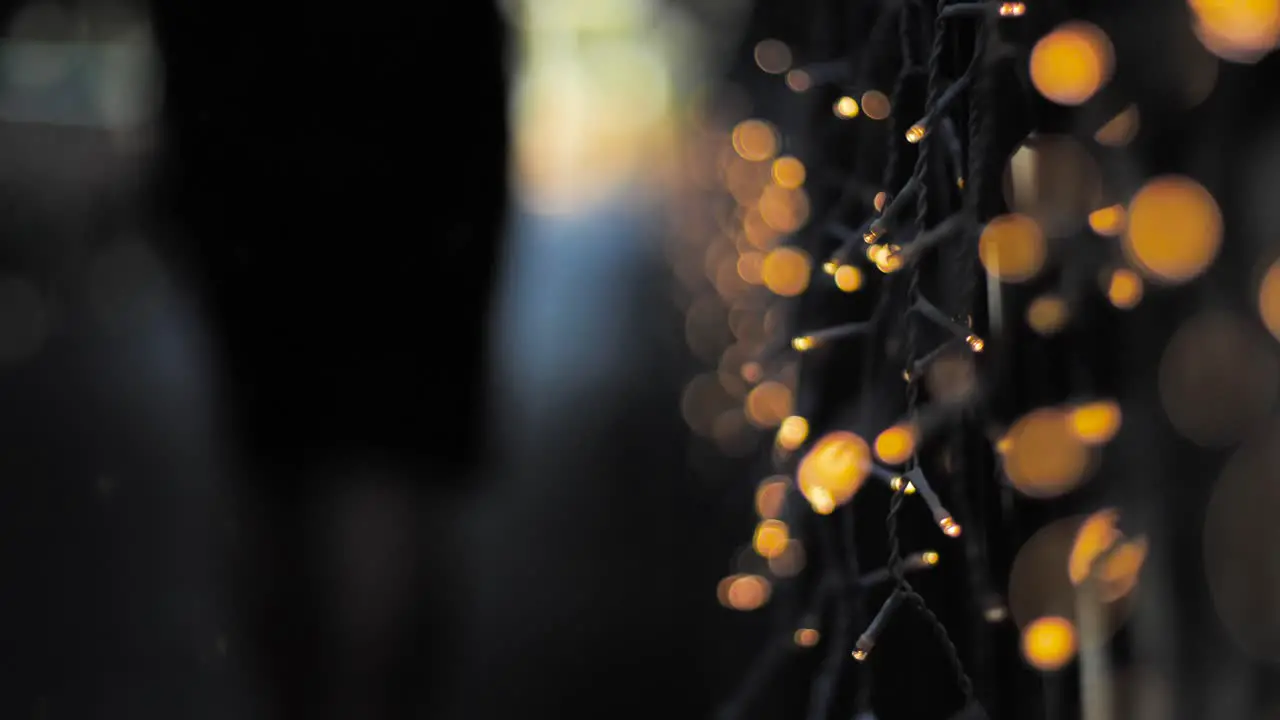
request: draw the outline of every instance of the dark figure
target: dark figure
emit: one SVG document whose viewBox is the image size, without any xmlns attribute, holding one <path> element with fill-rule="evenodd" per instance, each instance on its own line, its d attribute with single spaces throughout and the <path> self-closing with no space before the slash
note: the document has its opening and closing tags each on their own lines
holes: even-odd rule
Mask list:
<svg viewBox="0 0 1280 720">
<path fill-rule="evenodd" d="M 166 75 L 162 208 L 177 220 L 176 259 L 195 284 L 217 348 L 225 437 L 238 454 L 232 567 L 248 667 L 276 702 L 273 717 L 370 719 L 436 714 L 431 688 L 448 681 L 456 599 L 448 570 L 449 498 L 473 480 L 481 449 L 487 315 L 507 197 L 507 132 L 504 22 L 491 3 L 389 3 L 347 6 L 254 4 L 189 0 L 152 4 Z"/>
</svg>

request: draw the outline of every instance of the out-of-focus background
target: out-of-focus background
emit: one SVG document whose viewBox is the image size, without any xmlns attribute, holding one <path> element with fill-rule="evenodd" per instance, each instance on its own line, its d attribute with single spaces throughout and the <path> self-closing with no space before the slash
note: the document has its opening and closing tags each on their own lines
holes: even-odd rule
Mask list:
<svg viewBox="0 0 1280 720">
<path fill-rule="evenodd" d="M 733 304 L 746 291 L 731 233 L 704 201 L 734 156 L 724 124 L 746 106 L 715 81 L 742 40 L 749 9 L 743 0 L 679 4 L 648 0 L 542 0 L 501 5 L 511 32 L 511 203 L 492 319 L 493 355 L 484 465 L 465 472 L 455 491 L 404 502 L 412 523 L 450 515 L 423 547 L 447 569 L 424 592 L 450 596 L 449 660 L 458 679 L 432 702 L 436 716 L 483 718 L 512 714 L 599 715 L 602 698 L 636 712 L 704 716 L 735 681 L 754 643 L 744 616 L 726 612 L 713 591 L 750 528 L 751 492 L 741 484 L 759 431 L 741 411 L 745 384 L 725 363 L 763 337 L 766 306 Z M 222 423 L 219 340 L 199 297 L 170 259 L 171 228 L 153 185 L 172 137 L 163 120 L 166 65 L 145 3 L 35 1 L 10 7 L 0 47 L 0 366 L 0 541 L 6 590 L 0 595 L 5 672 L 0 680 L 0 714 L 17 718 L 243 718 L 272 716 L 271 688 L 229 592 L 228 548 L 247 532 L 230 475 L 239 461 Z M 376 528 L 398 521 L 372 500 L 376 519 L 348 535 L 357 563 L 374 566 L 399 551 Z M 431 112 L 467 112 L 465 98 L 432 99 L 429 76 L 415 88 Z M 437 26 L 421 42 L 449 43 L 454 32 Z M 457 71 L 467 67 L 466 28 L 460 28 Z M 761 412 L 776 416 L 785 400 L 780 390 Z M 427 198 L 434 179 L 406 177 Z M 433 243 L 429 234 L 411 232 L 404 243 Z"/>
</svg>

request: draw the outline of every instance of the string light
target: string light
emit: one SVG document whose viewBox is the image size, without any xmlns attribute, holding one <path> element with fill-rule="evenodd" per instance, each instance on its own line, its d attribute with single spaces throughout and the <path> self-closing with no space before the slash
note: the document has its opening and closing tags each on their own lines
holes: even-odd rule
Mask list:
<svg viewBox="0 0 1280 720">
<path fill-rule="evenodd" d="M 949 105 L 969 87 L 972 77 L 968 72 L 956 81 L 940 96 L 931 112 L 912 125 L 904 135 L 908 143 L 916 144 L 923 140 L 929 132 L 930 128 L 937 118 L 947 111 Z"/>
<path fill-rule="evenodd" d="M 862 322 L 853 322 L 809 333 L 809 334 L 793 338 L 792 346 L 796 351 L 804 352 L 831 341 L 856 336 L 867 332 L 874 326 L 870 320 Z"/>
<path fill-rule="evenodd" d="M 921 295 L 910 310 L 919 313 L 963 340 L 970 349 L 977 354 L 985 349 L 985 341 L 979 336 L 972 332 L 971 328 L 961 324 L 948 317 L 929 302 Z"/>
<path fill-rule="evenodd" d="M 901 590 L 895 590 L 885 601 L 871 622 L 857 640 L 852 656 L 856 660 L 860 662 L 866 660 L 876 644 L 880 635 L 884 630 L 893 614 L 902 604 L 905 598 Z"/>
<path fill-rule="evenodd" d="M 1001 18 L 1013 18 L 1022 17 L 1026 12 L 1026 4 L 1019 2 L 967 2 L 952 5 L 944 9 L 939 15 L 940 20 L 964 17 L 984 17 L 994 15 Z"/>
</svg>

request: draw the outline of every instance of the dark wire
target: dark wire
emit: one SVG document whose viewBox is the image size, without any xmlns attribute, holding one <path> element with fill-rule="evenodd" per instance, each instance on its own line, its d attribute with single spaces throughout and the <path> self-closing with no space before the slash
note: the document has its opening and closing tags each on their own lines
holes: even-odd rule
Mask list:
<svg viewBox="0 0 1280 720">
<path fill-rule="evenodd" d="M 889 555 L 888 564 L 894 577 L 897 588 L 928 622 L 932 631 L 943 648 L 955 676 L 955 683 L 963 694 L 966 706 L 972 702 L 973 686 L 960 658 L 958 650 L 941 621 L 906 579 L 903 571 L 897 517 L 905 501 L 905 492 L 896 492 L 891 500 L 886 523 L 888 534 Z M 945 28 L 940 16 L 948 0 L 939 0 L 933 29 L 932 50 L 928 62 L 928 77 L 925 116 L 932 117 L 940 92 L 941 60 L 945 47 Z M 925 231 L 929 217 L 929 177 L 932 143 L 935 133 L 927 133 L 921 141 L 914 175 L 918 180 L 916 225 L 918 234 Z M 915 360 L 917 340 L 918 319 L 909 314 L 905 319 L 907 326 L 906 353 L 906 365 L 909 369 Z M 908 306 L 913 306 L 919 297 L 920 262 L 911 267 L 908 291 Z M 918 399 L 918 378 L 909 375 L 907 386 L 908 414 L 914 414 Z M 912 457 L 911 465 L 915 468 L 919 457 Z M 930 27 L 925 23 L 922 34 Z"/>
</svg>

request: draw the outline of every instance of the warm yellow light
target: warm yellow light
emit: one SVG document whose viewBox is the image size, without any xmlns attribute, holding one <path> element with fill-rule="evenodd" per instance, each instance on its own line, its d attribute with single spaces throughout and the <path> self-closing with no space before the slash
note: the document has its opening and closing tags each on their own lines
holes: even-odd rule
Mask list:
<svg viewBox="0 0 1280 720">
<path fill-rule="evenodd" d="M 973 352 L 978 353 L 982 352 L 985 347 L 985 341 L 977 335 L 968 335 L 965 339 L 966 343 Z"/>
<path fill-rule="evenodd" d="M 800 628 L 794 634 L 794 640 L 795 644 L 801 647 L 813 647 L 820 641 L 820 634 L 818 630 L 811 628 Z"/>
<path fill-rule="evenodd" d="M 772 126 L 762 120 L 751 119 L 740 122 L 732 131 L 732 144 L 739 156 L 748 161 L 757 162 L 768 160 L 774 156 L 777 150 L 778 140 L 776 133 Z"/>
<path fill-rule="evenodd" d="M 1077 637 L 1074 625 L 1066 618 L 1052 616 L 1038 618 L 1030 623 L 1022 633 L 1022 652 L 1028 663 L 1042 671 L 1052 671 L 1060 669 L 1072 660 L 1077 650 Z"/>
<path fill-rule="evenodd" d="M 1089 455 L 1086 446 L 1073 431 L 1068 414 L 1058 408 L 1041 408 L 1027 414 L 1014 423 L 1008 434 L 1009 445 L 1004 454 L 1004 469 L 1010 481 L 1018 490 L 1031 497 L 1044 498 L 1055 497 L 1070 491 L 1080 483 L 1087 468 Z"/>
<path fill-rule="evenodd" d="M 1037 298 L 1030 303 L 1028 307 L 1026 317 L 1028 325 L 1037 333 L 1044 336 L 1052 335 L 1058 332 L 1065 326 L 1069 316 L 1069 309 L 1064 299 L 1056 295 L 1045 295 Z"/>
<path fill-rule="evenodd" d="M 862 485 L 869 471 L 871 463 L 870 449 L 865 441 L 857 435 L 846 431 L 835 431 L 824 436 L 818 440 L 801 461 L 797 470 L 797 481 L 800 491 L 819 513 L 829 513 L 834 507 L 848 502 Z"/>
<path fill-rule="evenodd" d="M 1140 113 L 1136 105 L 1129 105 L 1126 109 L 1119 113 L 1095 133 L 1094 138 L 1099 144 L 1112 147 L 1120 147 L 1128 144 L 1137 133 L 1140 125 Z"/>
<path fill-rule="evenodd" d="M 868 118 L 875 120 L 882 120 L 887 118 L 891 112 L 891 106 L 889 98 L 882 92 L 878 90 L 870 90 L 863 94 L 861 103 L 863 111 Z"/>
<path fill-rule="evenodd" d="M 1121 425 L 1122 416 L 1119 404 L 1112 400 L 1103 400 L 1083 404 L 1072 409 L 1069 415 L 1069 421 L 1074 434 L 1087 445 L 1099 445 L 1110 441 L 1118 431 Z"/>
<path fill-rule="evenodd" d="M 781 513 L 785 500 L 788 484 L 785 480 L 769 479 L 759 485 L 756 492 L 755 502 L 757 514 L 763 519 L 776 519 Z"/>
<path fill-rule="evenodd" d="M 765 578 L 757 575 L 743 574 L 737 574 L 722 579 L 717 588 L 717 597 L 723 605 L 736 610 L 745 611 L 755 610 L 762 606 L 768 601 L 771 591 L 771 583 Z"/>
<path fill-rule="evenodd" d="M 1207 190 L 1194 180 L 1181 176 L 1161 176 L 1153 179 L 1143 186 L 1133 198 L 1129 207 L 1129 221 L 1123 244 L 1126 255 L 1143 273 L 1158 281 L 1174 284 L 1186 282 L 1202 274 L 1216 258 L 1222 242 L 1223 222 L 1217 202 Z"/>
<path fill-rule="evenodd" d="M 811 263 L 809 256 L 799 249 L 787 247 L 773 249 L 764 259 L 761 266 L 761 278 L 766 288 L 780 296 L 791 297 L 801 294 L 808 286 L 810 281 Z"/>
<path fill-rule="evenodd" d="M 1263 324 L 1274 337 L 1280 340 L 1280 260 L 1272 264 L 1265 273 L 1259 288 L 1258 307 Z"/>
<path fill-rule="evenodd" d="M 1019 17 L 1025 14 L 1026 10 L 1025 4 L 1020 2 L 1003 2 L 998 10 L 1001 17 Z"/>
<path fill-rule="evenodd" d="M 1106 293 L 1110 302 L 1119 309 L 1130 309 L 1136 306 L 1142 299 L 1144 290 L 1142 279 L 1134 272 L 1126 268 L 1115 269 L 1110 275 L 1106 287 Z"/>
<path fill-rule="evenodd" d="M 754 387 L 746 396 L 745 405 L 746 416 L 755 425 L 766 428 L 778 426 L 792 411 L 792 392 L 788 386 L 778 381 L 766 381 Z"/>
<path fill-rule="evenodd" d="M 1147 540 L 1141 537 L 1131 541 L 1125 539 L 1117 526 L 1120 514 L 1113 508 L 1107 508 L 1094 513 L 1083 522 L 1077 532 L 1068 561 L 1068 576 L 1073 584 L 1079 586 L 1087 580 L 1091 572 L 1094 573 L 1101 602 L 1113 602 L 1129 594 L 1137 584 L 1139 575 L 1147 553 Z M 1106 553 L 1106 560 L 1097 560 Z"/>
<path fill-rule="evenodd" d="M 890 489 L 896 492 L 902 492 L 907 495 L 915 494 L 916 489 L 913 483 L 906 481 L 900 476 L 895 476 L 890 481 Z"/>
<path fill-rule="evenodd" d="M 880 238 L 880 232 L 874 227 L 868 229 L 863 235 L 864 242 L 870 244 L 874 243 Z"/>
<path fill-rule="evenodd" d="M 953 538 L 960 536 L 962 533 L 962 526 L 957 523 L 952 517 L 948 516 L 939 521 L 939 525 L 944 534 Z"/>
<path fill-rule="evenodd" d="M 979 239 L 979 259 L 988 274 L 1003 281 L 1014 283 L 1026 281 L 1038 274 L 1045 264 L 1047 253 L 1047 247 L 1044 235 L 1038 223 L 1030 216 L 1014 213 L 993 217 L 984 228 Z"/>
<path fill-rule="evenodd" d="M 1030 61 L 1030 74 L 1033 85 L 1046 98 L 1060 105 L 1080 105 L 1089 99 L 1110 79 L 1114 61 L 1114 54 L 1111 42 L 1105 33 L 1095 25 L 1081 21 L 1072 21 L 1061 25 L 1038 41 L 1032 51 Z"/>
<path fill-rule="evenodd" d="M 792 346 L 795 350 L 803 352 L 813 348 L 815 343 L 812 337 L 806 336 L 794 337 L 792 341 Z"/>
<path fill-rule="evenodd" d="M 927 551 L 921 554 L 921 558 L 924 563 L 931 566 L 937 565 L 940 559 L 939 553 L 932 551 Z"/>
<path fill-rule="evenodd" d="M 891 465 L 899 465 L 908 461 L 915 452 L 916 440 L 913 428 L 907 425 L 896 425 L 885 430 L 879 434 L 875 440 L 875 454 L 881 461 Z"/>
<path fill-rule="evenodd" d="M 1095 233 L 1105 236 L 1119 236 L 1124 232 L 1126 219 L 1126 212 L 1123 205 L 1118 204 L 1096 210 L 1090 213 L 1088 218 L 1089 226 Z"/>
<path fill-rule="evenodd" d="M 854 292 L 861 288 L 863 281 L 863 276 L 861 271 L 858 267 L 850 265 L 846 265 L 838 268 L 834 274 L 835 283 L 838 289 L 844 292 Z"/>
<path fill-rule="evenodd" d="M 895 272 L 901 269 L 903 265 L 903 261 L 899 253 L 900 247 L 893 245 L 872 244 L 867 249 L 867 256 L 877 267 L 881 272 L 887 274 Z"/>
<path fill-rule="evenodd" d="M 770 559 L 780 556 L 785 550 L 789 540 L 789 528 L 784 522 L 774 519 L 767 519 L 761 521 L 757 526 L 753 538 L 752 546 L 756 553 L 762 557 Z"/>
<path fill-rule="evenodd" d="M 810 210 L 810 203 L 806 192 L 802 188 L 790 189 L 775 184 L 764 187 L 757 205 L 757 210 L 761 217 L 769 227 L 781 233 L 790 233 L 800 228 L 807 221 Z"/>
<path fill-rule="evenodd" d="M 847 96 L 841 96 L 835 103 L 833 107 L 835 114 L 839 117 L 847 119 L 856 117 L 860 112 L 858 103 L 854 98 Z"/>
<path fill-rule="evenodd" d="M 1204 46 L 1211 52 L 1229 61 L 1248 63 L 1255 62 L 1275 48 L 1280 40 L 1280 3 L 1275 0 L 1187 0 L 1193 15 L 1193 28 Z"/>
<path fill-rule="evenodd" d="M 838 270 L 841 266 L 836 260 L 828 260 L 822 265 L 824 273 L 831 275 L 835 275 Z"/>
<path fill-rule="evenodd" d="M 854 649 L 851 655 L 853 659 L 860 662 L 865 661 L 868 656 L 868 653 L 865 649 Z"/>
<path fill-rule="evenodd" d="M 927 130 L 923 125 L 917 124 L 910 127 L 905 134 L 906 141 L 913 144 L 919 143 L 924 138 L 927 133 Z"/>
<path fill-rule="evenodd" d="M 794 450 L 800 447 L 807 437 L 809 430 L 809 424 L 804 417 L 794 415 L 785 418 L 780 425 L 777 437 L 777 442 L 779 446 L 787 450 Z"/>
<path fill-rule="evenodd" d="M 781 187 L 789 189 L 796 189 L 804 184 L 806 177 L 806 168 L 800 160 L 792 156 L 783 156 L 774 160 L 771 170 L 773 181 Z"/>
<path fill-rule="evenodd" d="M 878 212 L 882 212 L 887 200 L 887 193 L 883 191 L 878 191 L 873 199 L 873 203 L 874 209 Z"/>
<path fill-rule="evenodd" d="M 1013 446 L 1013 442 L 1012 437 L 1006 434 L 997 440 L 995 444 L 995 451 L 1003 456 L 1009 453 Z"/>
</svg>

